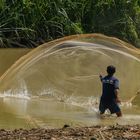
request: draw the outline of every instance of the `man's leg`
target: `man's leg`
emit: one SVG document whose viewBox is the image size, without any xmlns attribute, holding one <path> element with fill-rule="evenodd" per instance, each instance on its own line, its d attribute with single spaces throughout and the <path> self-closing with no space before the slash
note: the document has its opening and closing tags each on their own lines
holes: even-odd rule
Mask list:
<svg viewBox="0 0 140 140">
<path fill-rule="evenodd" d="M 121 117 L 122 116 L 122 112 L 120 111 L 116 113 L 117 117 Z"/>
<path fill-rule="evenodd" d="M 99 106 L 100 115 L 104 114 L 104 113 L 106 109 L 101 100 Z"/>
<path fill-rule="evenodd" d="M 114 113 L 118 116 L 116 117 L 121 117 L 122 115 L 122 114 L 121 110 L 118 104 L 114 101 L 114 102 L 111 103 L 109 107 L 109 108 L 110 111 L 112 115 Z"/>
</svg>

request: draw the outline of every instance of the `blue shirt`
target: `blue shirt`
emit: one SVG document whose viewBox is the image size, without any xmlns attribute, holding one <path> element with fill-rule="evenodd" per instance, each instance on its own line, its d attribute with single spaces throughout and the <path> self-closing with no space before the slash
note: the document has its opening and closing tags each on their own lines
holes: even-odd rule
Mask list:
<svg viewBox="0 0 140 140">
<path fill-rule="evenodd" d="M 115 89 L 119 89 L 119 80 L 116 78 L 112 76 L 106 76 L 102 78 L 101 77 L 102 87 L 102 94 L 101 99 L 104 101 L 108 102 L 113 100 L 116 99 L 115 90 Z"/>
</svg>

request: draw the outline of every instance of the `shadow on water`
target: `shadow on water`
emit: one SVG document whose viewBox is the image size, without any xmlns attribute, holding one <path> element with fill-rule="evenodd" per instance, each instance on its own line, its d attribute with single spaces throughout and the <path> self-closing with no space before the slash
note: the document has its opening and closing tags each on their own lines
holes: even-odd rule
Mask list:
<svg viewBox="0 0 140 140">
<path fill-rule="evenodd" d="M 0 78 L 0 83 L 1 101 L 5 111 L 13 115 L 13 123 L 17 122 L 17 127 L 28 127 L 24 124 L 31 124 L 31 120 L 42 126 L 60 126 L 66 123 L 70 123 L 74 125 L 109 124 L 111 123 L 122 122 L 126 119 L 126 123 L 137 123 L 140 118 L 140 105 L 139 101 L 140 97 L 134 98 L 133 103 L 129 102 L 136 94 L 140 87 L 140 73 L 139 75 L 140 67 L 140 51 L 134 47 L 118 39 L 98 34 L 88 34 L 86 35 L 76 35 L 62 38 L 42 45 L 23 56 L 14 63 Z M 110 64 L 114 64 L 117 68 L 116 76 L 120 79 L 120 96 L 124 102 L 121 105 L 125 117 L 119 120 L 114 117 L 107 117 L 111 120 L 97 118 L 98 103 L 101 92 L 101 85 L 98 76 L 101 72 L 104 76 L 106 74 L 105 69 Z M 9 126 L 3 118 L 0 121 L 5 123 L 5 127 Z M 1 116 L 8 116 L 6 113 L 0 112 Z M 19 118 L 23 120 L 19 124 Z M 129 121 L 132 117 L 136 119 Z"/>
</svg>

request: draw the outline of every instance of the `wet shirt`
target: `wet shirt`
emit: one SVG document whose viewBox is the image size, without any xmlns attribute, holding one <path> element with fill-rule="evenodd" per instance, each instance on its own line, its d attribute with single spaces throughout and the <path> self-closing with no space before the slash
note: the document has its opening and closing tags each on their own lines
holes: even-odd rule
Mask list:
<svg viewBox="0 0 140 140">
<path fill-rule="evenodd" d="M 107 101 L 111 101 L 115 99 L 116 98 L 115 93 L 115 89 L 119 89 L 119 80 L 116 78 L 112 76 L 113 77 L 108 76 L 104 76 L 106 77 L 101 78 L 102 86 L 102 94 L 101 99 L 104 99 L 102 100 L 109 102 Z"/>
</svg>

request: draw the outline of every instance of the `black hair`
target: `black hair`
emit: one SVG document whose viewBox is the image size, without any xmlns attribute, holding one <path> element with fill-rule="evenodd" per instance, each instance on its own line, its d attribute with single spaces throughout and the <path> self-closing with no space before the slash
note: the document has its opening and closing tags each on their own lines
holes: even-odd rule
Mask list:
<svg viewBox="0 0 140 140">
<path fill-rule="evenodd" d="M 113 75 L 116 71 L 116 68 L 112 65 L 111 65 L 107 67 L 107 72 L 109 75 Z"/>
</svg>

